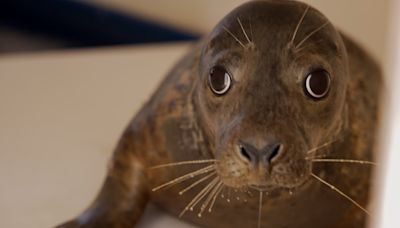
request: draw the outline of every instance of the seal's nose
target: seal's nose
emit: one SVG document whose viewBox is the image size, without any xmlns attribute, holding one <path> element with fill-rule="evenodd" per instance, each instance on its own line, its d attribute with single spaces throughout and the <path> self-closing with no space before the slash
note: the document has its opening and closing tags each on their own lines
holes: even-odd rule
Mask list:
<svg viewBox="0 0 400 228">
<path fill-rule="evenodd" d="M 277 155 L 281 153 L 283 146 L 281 143 L 271 143 L 267 144 L 264 148 L 260 149 L 258 149 L 250 144 L 246 143 L 240 143 L 239 146 L 240 156 L 245 160 L 246 160 L 255 166 L 260 163 L 268 167 L 270 166 L 271 162 Z"/>
</svg>

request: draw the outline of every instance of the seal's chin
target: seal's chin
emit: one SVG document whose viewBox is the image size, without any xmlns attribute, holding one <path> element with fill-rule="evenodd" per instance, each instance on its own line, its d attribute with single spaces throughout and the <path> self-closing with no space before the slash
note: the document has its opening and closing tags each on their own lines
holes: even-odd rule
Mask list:
<svg viewBox="0 0 400 228">
<path fill-rule="evenodd" d="M 276 187 L 268 185 L 249 185 L 249 188 L 259 191 L 269 191 L 275 189 Z"/>
</svg>

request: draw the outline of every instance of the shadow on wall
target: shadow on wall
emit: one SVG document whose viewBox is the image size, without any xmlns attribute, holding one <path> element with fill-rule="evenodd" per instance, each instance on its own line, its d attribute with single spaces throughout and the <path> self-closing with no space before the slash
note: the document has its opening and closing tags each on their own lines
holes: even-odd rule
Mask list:
<svg viewBox="0 0 400 228">
<path fill-rule="evenodd" d="M 199 35 L 180 30 L 166 25 L 150 21 L 143 18 L 123 14 L 86 3 L 66 0 L 43 0 L 39 1 L 21 0 L 5 0 L 0 3 L 0 53 L 8 52 L 46 50 L 64 48 L 89 47 L 111 45 L 130 44 L 160 42 L 184 41 L 197 39 Z"/>
</svg>

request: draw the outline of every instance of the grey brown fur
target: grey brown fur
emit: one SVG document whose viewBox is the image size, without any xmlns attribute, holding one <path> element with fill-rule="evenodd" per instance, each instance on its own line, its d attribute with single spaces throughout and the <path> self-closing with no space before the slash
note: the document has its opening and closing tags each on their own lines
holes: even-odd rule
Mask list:
<svg viewBox="0 0 400 228">
<path fill-rule="evenodd" d="M 148 202 L 152 201 L 172 214 L 179 215 L 186 206 L 214 177 L 179 196 L 179 191 L 212 172 L 216 172 L 214 190 L 218 195 L 211 213 L 206 211 L 200 219 L 198 212 L 206 197 L 194 208 L 195 212 L 187 210 L 181 218 L 205 227 L 257 227 L 259 205 L 258 190 L 263 192 L 261 227 L 363 227 L 368 216 L 364 211 L 313 177 L 312 173 L 322 178 L 344 192 L 362 207 L 367 208 L 372 167 L 358 164 L 324 163 L 314 163 L 308 158 L 321 157 L 373 161 L 374 134 L 378 119 L 378 100 L 381 82 L 381 71 L 373 59 L 354 42 L 336 30 L 320 12 L 300 2 L 271 0 L 266 1 L 253 1 L 240 6 L 223 19 L 210 34 L 197 44 L 171 71 L 153 96 L 127 127 L 114 153 L 103 188 L 93 204 L 78 218 L 58 227 L 134 227 Z M 236 154 L 238 142 L 245 142 L 259 148 L 278 140 L 284 147 L 268 166 L 251 166 Z M 331 74 L 332 81 L 329 93 L 325 98 L 317 101 L 305 96 L 304 77 L 315 68 L 323 68 Z M 211 68 L 216 65 L 224 65 L 233 77 L 233 83 L 226 95 L 216 96 L 210 91 L 207 78 Z M 175 178 L 209 165 L 214 165 L 211 171 L 158 191 L 152 189 Z M 217 159 L 211 164 L 186 165 L 156 169 L 150 169 L 155 165 L 203 159 Z M 306 152 L 325 144 L 322 148 L 312 153 Z M 220 192 L 217 183 L 225 187 Z"/>
</svg>

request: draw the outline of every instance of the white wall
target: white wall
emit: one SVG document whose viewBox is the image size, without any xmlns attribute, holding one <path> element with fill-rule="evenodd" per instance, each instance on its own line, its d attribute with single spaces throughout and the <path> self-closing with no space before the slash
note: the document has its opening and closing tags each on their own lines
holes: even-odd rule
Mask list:
<svg viewBox="0 0 400 228">
<path fill-rule="evenodd" d="M 396 0 L 391 0 L 390 11 L 390 29 L 388 37 L 388 60 L 384 65 L 389 77 L 391 83 L 387 85 L 386 96 L 382 101 L 385 105 L 384 113 L 386 117 L 383 122 L 383 127 L 381 130 L 381 138 L 379 148 L 383 153 L 381 169 L 379 170 L 379 174 L 376 179 L 377 184 L 376 195 L 381 198 L 381 202 L 377 205 L 374 218 L 370 227 L 373 228 L 377 227 L 382 228 L 396 228 L 400 227 L 399 213 L 400 207 L 400 165 L 400 117 L 400 108 L 399 104 L 400 94 L 400 23 L 400 1 Z"/>
<path fill-rule="evenodd" d="M 193 31 L 207 32 L 225 15 L 235 7 L 246 1 L 244 0 L 147 0 L 80 0 L 107 6 L 124 12 L 131 13 L 135 12 L 139 14 L 143 15 Z M 303 0 L 314 6 L 330 18 L 331 21 L 344 31 L 366 46 L 376 57 L 380 62 L 384 62 L 386 37 L 388 8 L 389 0 Z"/>
</svg>

